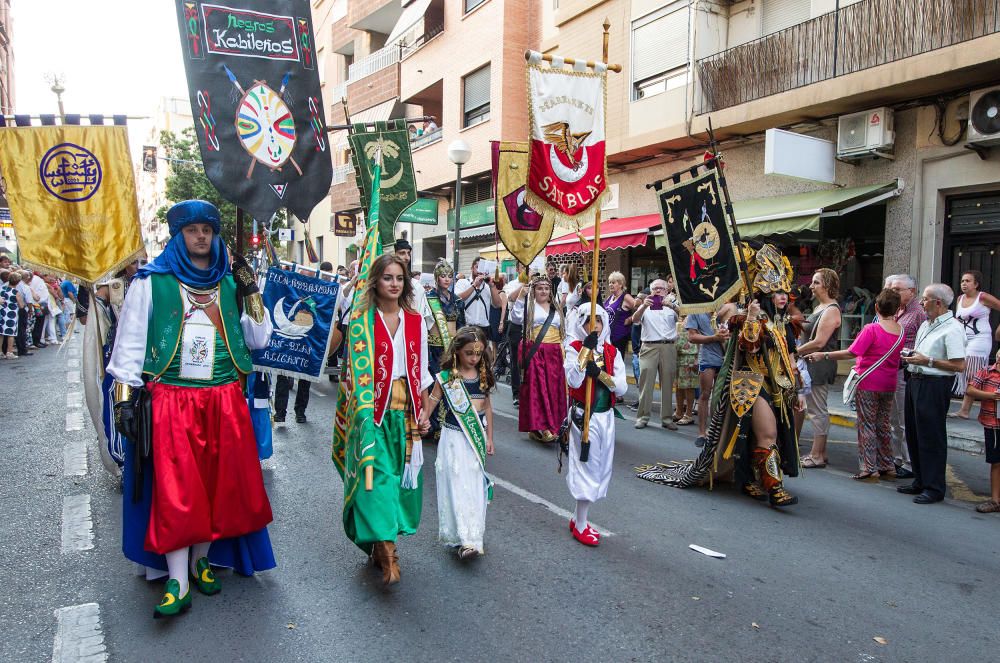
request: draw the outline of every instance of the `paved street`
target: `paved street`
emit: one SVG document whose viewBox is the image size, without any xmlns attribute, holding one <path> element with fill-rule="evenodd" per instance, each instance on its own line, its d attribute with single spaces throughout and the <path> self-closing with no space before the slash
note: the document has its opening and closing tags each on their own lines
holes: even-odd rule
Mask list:
<svg viewBox="0 0 1000 663">
<path fill-rule="evenodd" d="M 275 433 L 275 456 L 263 464 L 276 519 L 270 530 L 279 567 L 250 580 L 222 573 L 224 592 L 216 597 L 195 596 L 192 612 L 169 622 L 150 617 L 163 586 L 138 577 L 119 551 L 120 494 L 98 459 L 89 419 L 80 425 L 79 349 L 71 346 L 59 356 L 52 347 L 26 359 L 0 362 L 0 380 L 7 388 L 0 410 L 4 431 L 0 492 L 4 505 L 0 660 L 221 661 L 458 661 L 506 659 L 520 661 L 910 661 L 991 660 L 995 647 L 992 625 L 1000 538 L 1000 518 L 974 513 L 974 502 L 951 499 L 940 505 L 916 506 L 889 485 L 857 485 L 847 478 L 855 463 L 853 442 L 833 444 L 831 469 L 809 471 L 788 484 L 802 502 L 782 513 L 750 501 L 730 487 L 681 491 L 637 480 L 631 470 L 639 463 L 693 456 L 693 426 L 673 435 L 653 426 L 636 432 L 628 419 L 620 425 L 612 493 L 590 511 L 595 524 L 612 533 L 594 550 L 571 539 L 564 510 L 572 505 L 553 451 L 516 433 L 516 417 L 506 387 L 496 397 L 497 454 L 489 463 L 499 485 L 488 514 L 487 556 L 464 565 L 436 543 L 437 520 L 432 447 L 425 461 L 424 517 L 419 534 L 400 542 L 402 583 L 389 591 L 340 529 L 341 483 L 328 456 L 334 399 L 330 382 L 314 387 L 308 425 L 289 424 Z M 949 452 L 954 493 L 968 501 L 986 492 L 987 468 L 981 456 Z M 691 551 L 693 543 L 727 554 L 722 561 Z M 87 444 L 87 468 L 74 460 L 74 450 Z M 853 441 L 853 430 L 835 429 L 834 440 Z M 73 651 L 94 655 L 74 660 Z"/>
</svg>

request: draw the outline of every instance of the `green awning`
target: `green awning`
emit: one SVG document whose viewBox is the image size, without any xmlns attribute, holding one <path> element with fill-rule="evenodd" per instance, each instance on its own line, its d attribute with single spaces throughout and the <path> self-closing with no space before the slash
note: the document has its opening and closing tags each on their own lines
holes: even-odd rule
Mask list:
<svg viewBox="0 0 1000 663">
<path fill-rule="evenodd" d="M 841 216 L 900 194 L 903 187 L 902 181 L 897 180 L 887 184 L 826 190 L 733 202 L 733 206 L 739 232 L 742 238 L 747 238 L 781 234 L 791 234 L 806 231 L 819 231 L 821 218 Z"/>
</svg>

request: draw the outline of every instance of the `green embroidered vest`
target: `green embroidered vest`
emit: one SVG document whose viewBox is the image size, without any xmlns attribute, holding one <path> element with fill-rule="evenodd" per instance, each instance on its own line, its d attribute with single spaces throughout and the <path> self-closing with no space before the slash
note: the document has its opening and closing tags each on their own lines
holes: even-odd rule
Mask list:
<svg viewBox="0 0 1000 663">
<path fill-rule="evenodd" d="M 179 348 L 185 312 L 185 298 L 179 283 L 174 276 L 167 274 L 154 274 L 150 276 L 153 306 L 148 329 L 146 355 L 143 371 L 157 379 L 166 372 Z M 221 280 L 218 302 L 223 323 L 225 347 L 237 370 L 244 375 L 253 371 L 252 360 L 244 339 L 237 304 L 235 282 L 230 274 Z"/>
</svg>

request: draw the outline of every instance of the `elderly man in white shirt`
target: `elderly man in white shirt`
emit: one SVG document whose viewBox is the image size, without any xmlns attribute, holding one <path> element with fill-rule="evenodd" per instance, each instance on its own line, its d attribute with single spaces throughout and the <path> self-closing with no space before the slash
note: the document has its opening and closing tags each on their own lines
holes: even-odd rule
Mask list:
<svg viewBox="0 0 1000 663">
<path fill-rule="evenodd" d="M 677 316 L 676 305 L 668 296 L 666 280 L 658 279 L 650 284 L 651 294 L 643 300 L 632 316 L 633 323 L 642 325 L 641 339 L 642 344 L 639 356 L 639 402 L 635 428 L 647 427 L 651 413 L 654 387 L 659 375 L 661 399 L 661 422 L 664 427 L 671 430 L 678 430 L 672 416 L 673 381 L 677 371 Z"/>
<path fill-rule="evenodd" d="M 913 349 L 903 349 L 903 360 L 908 366 L 909 377 L 906 385 L 905 433 L 914 476 L 912 484 L 898 487 L 898 492 L 914 496 L 913 501 L 918 504 L 930 504 L 944 500 L 946 488 L 947 435 L 946 418 L 950 403 L 950 391 L 956 373 L 965 369 L 965 332 L 949 308 L 954 298 L 953 290 L 946 284 L 937 283 L 926 286 L 920 301 L 928 319 L 919 326 Z"/>
<path fill-rule="evenodd" d="M 32 301 L 28 304 L 34 304 L 33 308 L 30 309 L 30 313 L 35 316 L 34 326 L 31 340 L 34 346 L 41 348 L 47 347 L 47 343 L 44 342 L 42 337 L 45 331 L 45 326 L 46 318 L 49 314 L 49 293 L 45 281 L 36 273 L 31 272 L 32 278 L 28 284 L 32 294 Z"/>
</svg>

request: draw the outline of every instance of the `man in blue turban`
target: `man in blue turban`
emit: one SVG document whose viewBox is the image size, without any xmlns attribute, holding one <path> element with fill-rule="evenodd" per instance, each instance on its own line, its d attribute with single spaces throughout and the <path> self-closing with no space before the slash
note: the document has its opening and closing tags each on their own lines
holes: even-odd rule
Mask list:
<svg viewBox="0 0 1000 663">
<path fill-rule="evenodd" d="M 250 544 L 230 546 L 231 564 L 243 573 L 274 566 L 265 527 L 273 517 L 264 487 L 248 406 L 243 391 L 245 376 L 253 371 L 250 350 L 267 346 L 272 329 L 252 270 L 241 255 L 231 258 L 220 235 L 220 213 L 213 204 L 195 199 L 172 206 L 167 215 L 171 238 L 161 255 L 140 270 L 122 306 L 117 340 L 107 371 L 115 378 L 115 423 L 125 437 L 135 442 L 132 463 L 126 462 L 126 486 L 133 482 L 134 490 L 126 490 L 124 548 L 128 557 L 155 568 L 157 559 L 163 559 L 169 576 L 162 601 L 155 608 L 154 617 L 176 616 L 191 606 L 189 578 L 204 595 L 222 590 L 211 569 L 209 551 L 216 562 L 214 542 L 246 539 Z M 140 550 L 131 549 L 129 531 L 149 513 Z M 142 471 L 145 453 L 152 458 L 152 473 Z M 134 505 L 148 495 L 148 511 Z"/>
</svg>

